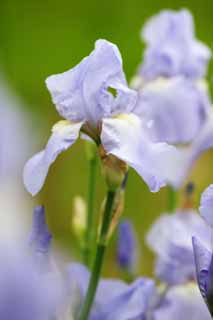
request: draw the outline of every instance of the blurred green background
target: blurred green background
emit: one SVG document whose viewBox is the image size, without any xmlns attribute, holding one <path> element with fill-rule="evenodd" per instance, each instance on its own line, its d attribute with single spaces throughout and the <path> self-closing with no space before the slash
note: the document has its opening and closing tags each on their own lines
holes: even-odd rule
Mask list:
<svg viewBox="0 0 213 320">
<path fill-rule="evenodd" d="M 0 65 L 16 94 L 22 97 L 27 107 L 25 111 L 29 114 L 32 124 L 31 138 L 38 137 L 36 151 L 43 147 L 49 136 L 52 125 L 60 119 L 52 103 L 44 82 L 45 78 L 51 74 L 63 72 L 76 64 L 93 49 L 94 41 L 99 38 L 105 38 L 117 44 L 121 51 L 123 58 L 125 71 L 128 79 L 133 75 L 141 59 L 143 47 L 139 34 L 143 23 L 152 15 L 166 8 L 179 9 L 187 6 L 192 12 L 195 19 L 197 37 L 213 48 L 213 21 L 212 17 L 213 9 L 213 0 L 168 1 L 146 0 L 113 0 L 103 1 L 93 0 L 89 1 L 57 0 L 0 0 L 0 19 L 1 23 L 0 34 Z M 72 199 L 77 193 L 86 198 L 87 188 L 87 164 L 83 142 L 79 141 L 72 149 L 60 156 L 51 169 L 43 191 L 33 200 L 26 192 L 26 197 L 35 202 L 45 204 L 47 210 L 49 226 L 55 237 L 65 245 L 72 255 L 78 245 L 70 230 L 70 224 L 72 208 Z M 124 216 L 131 218 L 138 232 L 141 248 L 141 273 L 151 274 L 151 254 L 145 247 L 143 239 L 151 223 L 167 206 L 167 188 L 156 194 L 150 194 L 144 182 L 131 170 L 128 183 Z M 213 182 L 213 173 L 212 166 L 213 154 L 210 152 L 202 157 L 197 163 L 190 178 L 196 183 L 196 200 L 199 194 L 209 183 Z M 108 252 L 108 257 L 105 269 L 105 275 L 117 273 L 114 260 L 115 252 L 113 241 Z M 104 196 L 105 186 L 99 172 L 97 188 L 96 214 L 97 214 Z M 210 66 L 209 77 L 211 92 L 213 88 L 211 74 L 212 66 Z"/>
</svg>

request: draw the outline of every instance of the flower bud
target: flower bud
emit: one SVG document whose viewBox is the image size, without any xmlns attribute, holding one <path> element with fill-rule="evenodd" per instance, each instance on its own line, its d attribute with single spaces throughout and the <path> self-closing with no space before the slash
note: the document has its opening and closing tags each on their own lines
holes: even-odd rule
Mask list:
<svg viewBox="0 0 213 320">
<path fill-rule="evenodd" d="M 123 161 L 111 154 L 106 154 L 106 153 L 102 145 L 100 145 L 99 148 L 99 153 L 102 163 L 102 169 L 108 189 L 114 191 L 121 187 L 123 181 L 128 170 L 128 165 Z"/>
<path fill-rule="evenodd" d="M 117 256 L 117 261 L 120 267 L 125 270 L 132 274 L 133 272 L 134 274 L 137 268 L 138 256 L 138 254 L 137 241 L 135 231 L 132 224 L 129 220 L 123 220 L 119 225 L 118 231 L 118 235 Z"/>
</svg>

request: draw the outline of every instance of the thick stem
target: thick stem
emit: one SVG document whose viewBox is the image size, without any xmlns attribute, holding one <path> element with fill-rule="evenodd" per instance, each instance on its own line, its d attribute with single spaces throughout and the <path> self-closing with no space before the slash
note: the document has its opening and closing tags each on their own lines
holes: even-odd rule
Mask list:
<svg viewBox="0 0 213 320">
<path fill-rule="evenodd" d="M 90 310 L 92 306 L 95 296 L 96 291 L 100 277 L 104 258 L 107 243 L 108 231 L 109 229 L 114 202 L 116 192 L 112 191 L 108 191 L 106 203 L 104 212 L 102 225 L 99 238 L 98 239 L 97 249 L 93 267 L 90 279 L 89 285 L 86 296 L 81 313 L 79 319 L 80 320 L 87 320 L 89 316 Z"/>
<path fill-rule="evenodd" d="M 94 199 L 96 183 L 97 162 L 97 156 L 96 156 L 90 160 L 89 161 L 89 169 L 88 186 L 88 190 L 87 211 L 87 224 L 85 234 L 84 246 L 84 250 L 83 255 L 84 263 L 88 266 L 90 265 L 92 249 L 93 248 L 94 230 Z"/>
<path fill-rule="evenodd" d="M 169 212 L 173 212 L 176 206 L 176 200 L 177 202 L 176 196 L 176 192 L 170 185 L 168 188 L 168 210 Z"/>
</svg>

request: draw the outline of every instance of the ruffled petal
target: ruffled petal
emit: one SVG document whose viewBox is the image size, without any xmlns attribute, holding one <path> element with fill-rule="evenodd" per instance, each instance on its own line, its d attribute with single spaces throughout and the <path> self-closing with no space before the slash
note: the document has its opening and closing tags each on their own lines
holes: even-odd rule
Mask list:
<svg viewBox="0 0 213 320">
<path fill-rule="evenodd" d="M 174 10 L 165 10 L 150 19 L 147 23 L 142 31 L 142 37 L 145 41 L 147 45 L 144 56 L 144 61 L 141 67 L 141 73 L 144 78 L 150 80 L 160 76 L 173 77 L 171 76 L 182 75 L 192 78 L 199 78 L 205 75 L 208 62 L 211 56 L 211 52 L 209 48 L 195 38 L 194 31 L 194 26 L 192 16 L 188 10 L 172 11 Z"/>
<path fill-rule="evenodd" d="M 134 168 L 145 181 L 152 192 L 157 192 L 162 187 L 166 185 L 167 179 L 167 175 L 169 175 L 170 170 L 173 170 L 174 162 L 177 156 L 177 152 L 175 148 L 164 143 L 153 143 L 146 134 L 141 121 L 137 116 L 133 114 L 121 115 L 114 118 L 107 119 L 103 119 L 101 138 L 102 143 L 107 153 L 110 153 L 116 156 Z"/>
<path fill-rule="evenodd" d="M 61 121 L 53 127 L 52 134 L 47 144 L 45 149 L 32 157 L 26 164 L 24 168 L 23 178 L 26 189 L 34 196 L 39 192 L 43 185 L 45 181 L 50 166 L 61 152 L 69 148 L 76 140 L 78 138 L 80 129 L 83 123 L 82 122 L 74 124 L 70 123 L 67 121 Z"/>
<path fill-rule="evenodd" d="M 54 103 L 59 113 L 65 118 L 71 121 L 84 121 L 86 120 L 94 125 L 103 117 L 108 117 L 111 113 L 116 112 L 116 107 L 121 106 L 121 102 L 126 101 L 122 105 L 123 108 L 128 108 L 136 94 L 133 90 L 128 89 L 122 65 L 122 59 L 117 46 L 105 40 L 98 40 L 96 42 L 94 51 L 87 57 L 82 60 L 75 68 L 61 74 L 51 76 L 46 81 L 47 86 L 51 94 Z M 115 97 L 110 91 L 111 87 L 116 89 L 117 92 Z"/>
</svg>

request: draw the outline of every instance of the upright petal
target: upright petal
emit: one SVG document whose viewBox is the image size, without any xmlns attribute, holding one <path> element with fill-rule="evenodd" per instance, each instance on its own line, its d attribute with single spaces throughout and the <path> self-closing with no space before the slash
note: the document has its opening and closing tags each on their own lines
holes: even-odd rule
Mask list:
<svg viewBox="0 0 213 320">
<path fill-rule="evenodd" d="M 147 23 L 142 31 L 142 37 L 145 41 L 147 45 L 147 49 L 145 50 L 144 61 L 141 67 L 141 73 L 144 78 L 150 80 L 160 76 L 172 77 L 171 76 L 181 75 L 192 78 L 198 78 L 204 76 L 206 72 L 208 62 L 211 55 L 210 49 L 205 45 L 196 39 L 194 35 L 194 28 L 192 16 L 189 11 L 185 10 L 175 11 L 169 10 L 165 10 L 150 19 Z"/>
<path fill-rule="evenodd" d="M 201 214 L 201 215 L 210 226 L 213 227 L 213 185 L 211 184 L 208 188 L 207 187 L 203 193 L 202 193 L 200 206 L 199 210 Z"/>
<path fill-rule="evenodd" d="M 170 170 L 173 170 L 174 162 L 177 156 L 177 152 L 175 148 L 170 146 L 165 143 L 154 143 L 150 140 L 145 131 L 141 121 L 136 115 L 132 114 L 126 115 L 124 114 L 110 119 L 103 119 L 101 138 L 102 143 L 107 153 L 111 153 L 128 164 L 136 170 L 146 182 L 152 192 L 156 192 L 162 187 L 166 185 L 167 179 L 166 179 L 169 174 Z"/>
<path fill-rule="evenodd" d="M 24 172 L 23 176 L 24 182 L 26 188 L 32 195 L 36 195 L 42 187 L 45 181 L 50 166 L 56 159 L 59 154 L 63 151 L 69 148 L 76 140 L 78 138 L 80 129 L 83 123 L 81 122 L 74 124 L 67 121 L 61 121 L 53 127 L 52 134 L 47 144 L 45 149 L 32 157 L 26 164 L 24 168 Z"/>
<path fill-rule="evenodd" d="M 132 90 L 128 89 L 124 73 L 122 67 L 122 59 L 117 46 L 105 40 L 98 40 L 95 45 L 95 49 L 89 56 L 84 59 L 74 68 L 61 74 L 51 76 L 45 81 L 58 111 L 62 116 L 71 121 L 82 121 L 86 120 L 96 127 L 98 121 L 103 117 L 108 117 L 111 113 L 116 112 L 116 106 L 120 107 L 120 102 L 125 99 L 127 109 L 132 104 L 131 99 L 135 97 L 136 93 Z M 114 88 L 117 92 L 115 97 L 110 91 L 110 88 Z M 125 104 L 121 106 L 125 109 Z"/>
</svg>

